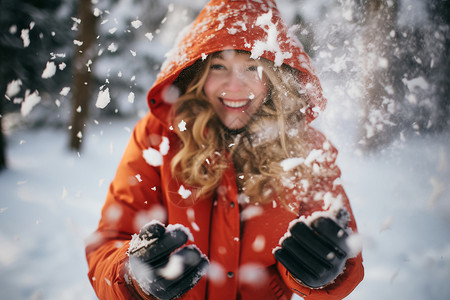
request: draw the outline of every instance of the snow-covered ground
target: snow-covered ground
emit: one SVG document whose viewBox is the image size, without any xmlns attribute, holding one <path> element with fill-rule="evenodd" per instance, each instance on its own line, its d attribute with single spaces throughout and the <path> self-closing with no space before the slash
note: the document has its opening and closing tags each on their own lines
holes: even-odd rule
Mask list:
<svg viewBox="0 0 450 300">
<path fill-rule="evenodd" d="M 0 189 L 1 193 L 0 210 L 0 281 L 1 299 L 96 299 L 95 295 L 87 279 L 87 267 L 84 255 L 84 238 L 96 228 L 101 207 L 108 187 L 136 120 L 116 121 L 111 123 L 104 121 L 89 130 L 82 154 L 71 153 L 67 151 L 68 137 L 64 130 L 20 130 L 12 133 L 9 137 L 9 169 L 0 174 Z"/>
<path fill-rule="evenodd" d="M 448 233 L 450 228 L 450 173 L 448 166 L 450 151 L 449 135 L 430 138 L 415 137 L 401 144 L 400 149 L 396 147 L 371 157 L 360 157 L 353 155 L 350 150 L 341 150 L 340 166 L 343 172 L 343 183 L 350 198 L 364 242 L 363 256 L 366 274 L 363 282 L 348 299 L 450 299 L 450 288 L 447 281 L 450 276 L 450 237 Z"/>
<path fill-rule="evenodd" d="M 80 155 L 66 151 L 67 135 L 65 131 L 53 129 L 32 130 L 22 129 L 11 132 L 8 138 L 9 169 L 0 174 L 0 281 L 1 299 L 56 299 L 60 300 L 79 299 L 95 299 L 95 295 L 88 282 L 83 239 L 96 227 L 109 182 L 112 178 L 121 155 L 137 119 L 100 121 L 99 125 L 92 125 L 86 134 L 83 151 Z M 343 138 L 334 141 L 340 150 L 339 162 L 343 173 L 343 182 L 350 197 L 364 243 L 363 255 L 366 272 L 365 279 L 348 299 L 450 299 L 450 287 L 447 282 L 450 277 L 450 216 L 449 165 L 450 145 L 448 136 L 439 135 L 432 137 L 413 137 L 378 154 L 362 156 Z M 339 137 L 330 130 L 329 135 Z"/>
</svg>

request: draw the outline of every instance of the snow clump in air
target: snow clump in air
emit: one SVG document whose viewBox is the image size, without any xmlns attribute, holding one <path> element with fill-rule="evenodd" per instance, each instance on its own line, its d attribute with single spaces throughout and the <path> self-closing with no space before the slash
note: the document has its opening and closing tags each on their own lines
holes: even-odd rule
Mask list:
<svg viewBox="0 0 450 300">
<path fill-rule="evenodd" d="M 162 97 L 165 102 L 168 103 L 172 104 L 176 102 L 180 96 L 181 93 L 179 89 L 174 85 L 170 85 L 166 87 L 165 87 L 162 92 Z"/>
<path fill-rule="evenodd" d="M 135 94 L 132 92 L 130 92 L 128 96 L 128 102 L 130 103 L 134 103 L 135 98 Z"/>
<path fill-rule="evenodd" d="M 255 286 L 261 286 L 266 284 L 268 280 L 268 274 L 267 270 L 263 265 L 259 264 L 252 263 L 248 263 L 243 265 L 239 268 L 239 278 L 241 282 L 249 284 Z"/>
<path fill-rule="evenodd" d="M 195 213 L 194 209 L 190 208 L 187 211 L 187 215 L 188 219 L 190 222 L 191 227 L 196 231 L 200 231 L 200 229 L 198 225 L 195 221 Z"/>
<path fill-rule="evenodd" d="M 147 149 L 143 150 L 143 156 L 146 161 L 149 165 L 157 167 L 157 166 L 161 166 L 163 161 L 163 156 L 167 154 L 170 148 L 169 139 L 166 137 L 162 137 L 162 140 L 159 146 L 159 151 L 151 147 Z"/>
<path fill-rule="evenodd" d="M 178 125 L 180 131 L 182 132 L 186 130 L 186 123 L 183 119 Z"/>
<path fill-rule="evenodd" d="M 174 255 L 171 255 L 167 264 L 164 268 L 159 269 L 159 274 L 168 280 L 173 280 L 180 276 L 183 272 L 184 270 L 184 266 L 183 257 L 174 253 Z"/>
<path fill-rule="evenodd" d="M 71 89 L 70 87 L 64 87 L 60 92 L 59 94 L 63 96 L 67 96 Z"/>
<path fill-rule="evenodd" d="M 244 221 L 248 220 L 255 217 L 262 215 L 264 212 L 262 207 L 258 206 L 250 206 L 246 208 L 241 212 L 241 220 Z"/>
<path fill-rule="evenodd" d="M 35 91 L 31 94 L 29 94 L 29 90 L 27 90 L 25 94 L 25 98 L 21 106 L 21 113 L 24 117 L 28 115 L 32 111 L 33 107 L 37 105 L 41 100 L 41 98 L 37 90 Z"/>
<path fill-rule="evenodd" d="M 363 242 L 361 235 L 356 233 L 351 233 L 353 234 L 350 234 L 346 241 L 346 244 L 349 250 L 348 256 L 352 258 L 357 256 L 362 250 Z"/>
<path fill-rule="evenodd" d="M 133 26 L 136 30 L 137 29 L 143 25 L 143 23 L 139 20 L 135 20 L 131 22 L 132 28 Z"/>
<path fill-rule="evenodd" d="M 252 247 L 253 251 L 258 252 L 260 252 L 264 250 L 266 242 L 264 235 L 260 234 L 261 235 L 257 235 L 253 243 L 252 242 Z"/>
<path fill-rule="evenodd" d="M 41 77 L 45 79 L 50 78 L 54 76 L 56 72 L 56 66 L 54 62 L 52 61 L 48 61 L 50 62 L 47 62 L 46 66 L 41 76 Z"/>
<path fill-rule="evenodd" d="M 162 137 L 162 141 L 159 146 L 160 151 L 161 155 L 166 155 L 170 149 L 169 140 L 167 137 Z"/>
<path fill-rule="evenodd" d="M 107 48 L 111 53 L 115 53 L 118 49 L 118 47 L 115 43 L 111 43 Z"/>
<path fill-rule="evenodd" d="M 28 47 L 30 45 L 29 30 L 30 29 L 23 29 L 21 32 L 21 37 L 23 41 L 24 48 Z"/>
<path fill-rule="evenodd" d="M 157 150 L 151 147 L 150 148 L 143 150 L 143 156 L 145 160 L 149 165 L 154 166 L 158 166 L 162 165 L 162 161 L 163 159 L 161 153 Z"/>
<path fill-rule="evenodd" d="M 145 34 L 145 37 L 150 41 L 152 41 L 154 37 L 152 33 L 149 32 Z"/>
<path fill-rule="evenodd" d="M 183 199 L 187 199 L 192 193 L 191 191 L 187 189 L 182 185 L 180 185 L 180 187 L 178 191 L 178 193 Z"/>
<path fill-rule="evenodd" d="M 104 89 L 106 90 L 101 90 L 98 95 L 96 103 L 96 107 L 103 109 L 104 108 L 109 104 L 111 99 L 110 97 L 109 88 Z"/>
<path fill-rule="evenodd" d="M 213 282 L 219 285 L 222 285 L 226 280 L 226 273 L 222 265 L 216 262 L 212 261 L 211 262 L 209 266 L 207 276 L 209 281 Z"/>
<path fill-rule="evenodd" d="M 9 100 L 14 96 L 19 93 L 21 88 L 22 82 L 20 79 L 16 79 L 18 80 L 14 80 L 9 83 L 8 83 L 6 91 L 6 96 Z"/>
</svg>

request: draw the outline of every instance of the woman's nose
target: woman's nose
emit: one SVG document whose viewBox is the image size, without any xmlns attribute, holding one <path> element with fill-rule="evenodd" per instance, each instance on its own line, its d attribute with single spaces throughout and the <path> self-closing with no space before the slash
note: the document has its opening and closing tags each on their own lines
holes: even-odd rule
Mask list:
<svg viewBox="0 0 450 300">
<path fill-rule="evenodd" d="M 229 74 L 227 80 L 227 84 L 226 82 L 227 88 L 231 91 L 237 91 L 241 89 L 242 89 L 245 84 L 245 78 L 244 74 L 240 71 L 232 70 L 234 71 L 229 72 Z"/>
</svg>

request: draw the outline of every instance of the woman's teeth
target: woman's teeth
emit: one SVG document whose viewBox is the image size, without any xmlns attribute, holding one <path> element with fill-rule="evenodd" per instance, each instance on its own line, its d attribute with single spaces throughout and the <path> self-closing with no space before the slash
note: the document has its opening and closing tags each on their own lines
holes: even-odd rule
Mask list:
<svg viewBox="0 0 450 300">
<path fill-rule="evenodd" d="M 251 101 L 247 99 L 245 100 L 237 100 L 229 101 L 231 100 L 222 99 L 222 102 L 227 106 L 233 108 L 240 108 L 245 106 Z"/>
</svg>

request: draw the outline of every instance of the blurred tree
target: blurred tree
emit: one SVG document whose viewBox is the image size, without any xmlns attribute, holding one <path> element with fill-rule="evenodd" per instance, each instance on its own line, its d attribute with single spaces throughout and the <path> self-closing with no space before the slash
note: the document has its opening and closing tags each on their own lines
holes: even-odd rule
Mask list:
<svg viewBox="0 0 450 300">
<path fill-rule="evenodd" d="M 431 0 L 428 7 L 429 13 L 431 17 L 437 25 L 433 34 L 435 38 L 439 41 L 437 47 L 434 43 L 434 50 L 431 55 L 433 66 L 433 71 L 430 75 L 430 81 L 435 83 L 436 89 L 435 95 L 438 99 L 439 107 L 435 118 L 434 127 L 437 131 L 445 131 L 449 129 L 450 125 L 450 0 Z"/>
<path fill-rule="evenodd" d="M 17 1 L 13 0 L 0 0 L 0 56 L 1 60 L 0 79 L 0 162 L 5 162 L 4 154 L 6 141 L 3 135 L 5 114 L 18 111 L 26 94 L 37 91 L 42 98 L 41 105 L 46 108 L 41 113 L 27 116 L 26 122 L 31 123 L 33 126 L 58 121 L 54 117 L 50 119 L 49 115 L 54 113 L 59 108 L 50 101 L 55 99 L 61 89 L 70 78 L 69 72 L 58 71 L 57 76 L 50 78 L 42 78 L 42 74 L 47 62 L 51 60 L 57 64 L 70 65 L 70 56 L 63 55 L 66 46 L 71 40 L 70 21 L 71 0 L 50 0 L 46 1 L 26 0 Z M 15 85 L 16 89 L 10 90 L 6 96 L 8 84 L 14 81 L 21 82 Z"/>
<path fill-rule="evenodd" d="M 3 133 L 2 121 L 3 119 L 3 98 L 0 102 L 0 172 L 4 169 L 5 169 L 7 165 L 6 160 L 6 153 L 5 148 L 6 150 L 5 139 Z"/>
<path fill-rule="evenodd" d="M 29 115 L 14 119 L 14 127 L 17 123 L 24 123 L 30 127 L 48 124 L 60 126 L 68 124 L 70 137 L 69 148 L 80 151 L 84 130 L 88 124 L 88 117 L 135 115 L 143 113 L 148 109 L 144 101 L 146 92 L 153 82 L 166 53 L 183 26 L 190 22 L 203 5 L 201 1 L 188 4 L 169 4 L 163 0 L 105 0 L 101 1 L 69 0 L 51 0 L 47 1 L 25 0 L 18 2 L 14 0 L 0 0 L 0 49 L 2 64 L 0 71 L 0 85 L 1 103 L 3 111 L 0 121 L 4 120 L 4 116 L 18 111 L 27 94 L 35 92 L 42 98 Z M 95 87 L 109 87 L 111 96 L 111 102 L 105 109 L 92 109 Z M 15 85 L 20 90 L 4 98 L 8 84 L 14 81 L 21 83 Z M 48 62 L 56 68 L 56 73 L 46 78 L 41 78 Z M 99 20 L 96 26 L 93 11 Z M 134 102 L 134 98 L 141 100 Z"/>
<path fill-rule="evenodd" d="M 399 98 L 395 82 L 398 78 L 394 76 L 391 63 L 395 57 L 395 50 L 396 44 L 394 32 L 395 24 L 397 20 L 397 2 L 381 0 L 361 1 L 362 14 L 360 20 L 362 27 L 363 53 L 361 53 L 362 73 L 362 78 L 365 89 L 364 97 L 366 98 L 364 110 L 364 114 L 361 120 L 362 125 L 361 142 L 367 150 L 374 148 L 378 145 L 387 143 L 391 140 L 396 127 L 392 125 L 399 123 L 394 112 L 396 108 L 396 103 L 395 99 Z"/>
<path fill-rule="evenodd" d="M 70 137 L 70 150 L 80 151 L 83 132 L 88 115 L 93 89 L 93 76 L 91 70 L 95 57 L 95 43 L 97 34 L 96 23 L 96 18 L 94 14 L 91 0 L 79 0 L 78 5 L 78 20 L 76 21 L 78 25 L 78 34 L 75 42 L 75 50 L 72 73 L 73 73 L 72 90 L 72 115 Z"/>
<path fill-rule="evenodd" d="M 364 112 L 361 121 L 361 137 L 360 142 L 365 150 L 376 150 L 409 133 L 422 134 L 440 132 L 449 128 L 450 105 L 449 96 L 450 83 L 449 48 L 450 38 L 449 1 L 436 0 L 415 2 L 380 0 L 368 1 L 357 1 L 360 10 L 359 21 L 363 45 L 360 55 L 362 75 L 365 88 Z"/>
</svg>

